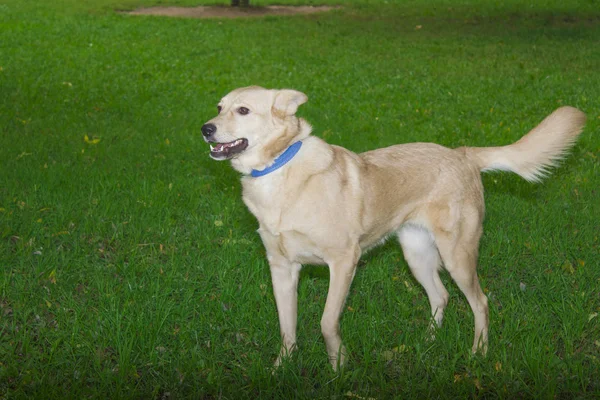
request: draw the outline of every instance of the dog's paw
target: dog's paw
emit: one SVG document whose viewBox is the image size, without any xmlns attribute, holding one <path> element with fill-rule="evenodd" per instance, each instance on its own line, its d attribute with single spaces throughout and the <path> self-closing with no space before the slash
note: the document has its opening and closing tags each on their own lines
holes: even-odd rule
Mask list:
<svg viewBox="0 0 600 400">
<path fill-rule="evenodd" d="M 332 356 L 329 357 L 329 361 L 332 367 L 334 372 L 338 372 L 342 370 L 346 362 L 347 356 L 347 352 L 346 348 L 342 344 L 339 351 L 336 355 L 332 357 Z"/>
<path fill-rule="evenodd" d="M 289 350 L 286 346 L 282 346 L 278 356 L 273 365 L 274 370 L 278 369 L 283 363 L 287 362 L 291 358 L 293 353 L 296 348 L 297 347 L 293 344 Z"/>
<path fill-rule="evenodd" d="M 484 357 L 486 357 L 488 350 L 488 346 L 487 342 L 480 342 L 479 345 L 473 346 L 471 350 L 471 354 L 474 356 L 478 355 Z"/>
</svg>

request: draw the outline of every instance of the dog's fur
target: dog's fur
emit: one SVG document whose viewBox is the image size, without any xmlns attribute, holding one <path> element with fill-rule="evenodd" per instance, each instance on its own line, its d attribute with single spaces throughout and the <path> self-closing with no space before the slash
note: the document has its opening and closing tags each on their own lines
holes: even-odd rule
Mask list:
<svg viewBox="0 0 600 400">
<path fill-rule="evenodd" d="M 513 171 L 529 181 L 537 182 L 563 157 L 576 140 L 585 122 L 585 114 L 572 107 L 559 108 L 519 141 L 508 146 L 483 148 L 467 147 L 452 149 L 429 143 L 402 144 L 358 154 L 310 135 L 311 127 L 306 121 L 295 116 L 298 107 L 307 101 L 307 95 L 293 90 L 269 90 L 258 87 L 235 89 L 219 102 L 219 115 L 202 127 L 206 142 L 219 143 L 247 140 L 234 154 L 211 154 L 214 159 L 231 159 L 232 166 L 242 174 L 243 201 L 259 221 L 259 233 L 266 248 L 279 317 L 282 345 L 276 365 L 296 347 L 297 286 L 301 264 L 328 264 L 330 272 L 329 289 L 321 325 L 330 361 L 334 369 L 343 364 L 346 354 L 340 335 L 339 320 L 359 258 L 364 251 L 380 243 L 389 235 L 397 234 L 407 262 L 416 279 L 422 284 L 429 298 L 434 327 L 441 325 L 448 294 L 438 274 L 443 265 L 467 298 L 475 317 L 473 352 L 479 350 L 485 354 L 488 342 L 488 303 L 479 283 L 476 269 L 484 210 L 483 189 L 480 172 L 494 170 Z M 270 174 L 256 178 L 248 175 L 252 169 L 263 169 L 292 144 L 300 140 L 304 141 L 300 151 L 290 162 Z"/>
</svg>

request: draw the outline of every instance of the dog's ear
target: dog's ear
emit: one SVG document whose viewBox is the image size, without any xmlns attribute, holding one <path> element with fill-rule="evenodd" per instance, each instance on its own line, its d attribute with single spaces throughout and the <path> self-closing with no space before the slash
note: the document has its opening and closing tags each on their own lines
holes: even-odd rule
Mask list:
<svg viewBox="0 0 600 400">
<path fill-rule="evenodd" d="M 299 106 L 305 103 L 309 98 L 303 93 L 295 90 L 285 89 L 277 91 L 274 101 L 273 108 L 274 114 L 278 114 L 283 117 L 290 116 L 295 114 Z"/>
</svg>

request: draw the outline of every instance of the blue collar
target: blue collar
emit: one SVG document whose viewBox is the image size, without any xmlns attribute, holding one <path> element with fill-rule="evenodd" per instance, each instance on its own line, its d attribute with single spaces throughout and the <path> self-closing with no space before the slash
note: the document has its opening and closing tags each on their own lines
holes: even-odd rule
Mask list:
<svg viewBox="0 0 600 400">
<path fill-rule="evenodd" d="M 297 141 L 286 149 L 280 156 L 275 159 L 272 165 L 262 170 L 257 170 L 253 169 L 251 172 L 251 177 L 260 177 L 268 174 L 280 168 L 286 164 L 297 154 L 300 149 L 302 145 L 302 141 Z"/>
</svg>

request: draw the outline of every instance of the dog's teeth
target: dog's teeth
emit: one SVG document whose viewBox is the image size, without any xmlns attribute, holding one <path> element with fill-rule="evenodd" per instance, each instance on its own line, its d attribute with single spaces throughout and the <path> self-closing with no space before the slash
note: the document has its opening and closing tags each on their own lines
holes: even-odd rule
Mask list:
<svg viewBox="0 0 600 400">
<path fill-rule="evenodd" d="M 210 146 L 210 150 L 213 151 L 214 151 L 214 147 L 212 145 L 208 145 Z"/>
</svg>

